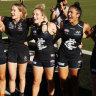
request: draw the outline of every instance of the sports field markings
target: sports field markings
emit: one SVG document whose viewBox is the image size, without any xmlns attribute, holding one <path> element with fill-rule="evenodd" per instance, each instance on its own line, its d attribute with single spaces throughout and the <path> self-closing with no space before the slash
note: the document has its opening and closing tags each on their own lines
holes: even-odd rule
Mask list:
<svg viewBox="0 0 96 96">
<path fill-rule="evenodd" d="M 92 55 L 92 51 L 84 50 L 82 50 L 82 53 L 88 55 Z"/>
</svg>

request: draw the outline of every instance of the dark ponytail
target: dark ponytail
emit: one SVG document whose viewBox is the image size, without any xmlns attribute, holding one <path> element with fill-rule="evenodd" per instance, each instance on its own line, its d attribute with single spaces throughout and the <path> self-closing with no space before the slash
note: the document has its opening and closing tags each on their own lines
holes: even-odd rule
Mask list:
<svg viewBox="0 0 96 96">
<path fill-rule="evenodd" d="M 78 18 L 80 18 L 82 14 L 82 10 L 80 6 L 80 3 L 79 2 L 75 2 L 74 4 L 69 7 L 73 7 L 76 8 L 78 12 L 80 15 L 80 17 Z"/>
<path fill-rule="evenodd" d="M 23 0 L 20 0 L 20 4 L 24 5 L 23 4 Z"/>
<path fill-rule="evenodd" d="M 79 2 L 75 2 L 74 5 L 75 6 L 80 8 L 80 3 Z"/>
</svg>

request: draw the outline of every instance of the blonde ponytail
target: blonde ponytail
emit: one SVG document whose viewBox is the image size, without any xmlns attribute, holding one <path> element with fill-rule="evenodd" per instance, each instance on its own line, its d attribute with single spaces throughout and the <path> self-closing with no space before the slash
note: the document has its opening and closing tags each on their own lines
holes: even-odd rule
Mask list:
<svg viewBox="0 0 96 96">
<path fill-rule="evenodd" d="M 35 9 L 39 9 L 43 11 L 45 11 L 45 4 L 38 4 L 40 5 L 36 5 Z"/>
</svg>

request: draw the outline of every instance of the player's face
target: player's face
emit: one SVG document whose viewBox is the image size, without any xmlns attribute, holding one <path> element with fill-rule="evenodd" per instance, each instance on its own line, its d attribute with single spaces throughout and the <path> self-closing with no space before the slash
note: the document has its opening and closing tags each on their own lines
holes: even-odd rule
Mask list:
<svg viewBox="0 0 96 96">
<path fill-rule="evenodd" d="M 68 19 L 70 23 L 73 23 L 79 20 L 79 17 L 80 15 L 76 9 L 77 8 L 71 7 L 70 6 L 68 13 Z"/>
<path fill-rule="evenodd" d="M 21 19 L 22 12 L 19 11 L 17 7 L 13 5 L 11 9 L 11 15 L 12 19 L 15 19 L 13 20 L 17 19 Z"/>
<path fill-rule="evenodd" d="M 35 23 L 40 25 L 43 20 L 44 17 L 42 13 L 39 9 L 35 9 L 33 12 L 34 23 Z"/>
<path fill-rule="evenodd" d="M 67 3 L 67 0 L 64 0 L 62 1 L 63 5 L 67 5 L 68 1 Z"/>
</svg>

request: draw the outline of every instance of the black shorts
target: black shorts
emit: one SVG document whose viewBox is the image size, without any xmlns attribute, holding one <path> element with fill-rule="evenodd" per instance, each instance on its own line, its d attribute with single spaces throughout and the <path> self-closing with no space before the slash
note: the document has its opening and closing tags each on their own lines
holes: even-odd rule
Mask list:
<svg viewBox="0 0 96 96">
<path fill-rule="evenodd" d="M 96 55 L 92 55 L 91 58 L 90 63 L 90 67 L 91 73 L 96 74 Z"/>
<path fill-rule="evenodd" d="M 8 50 L 8 62 L 18 63 L 21 64 L 26 63 L 29 59 L 29 50 L 27 46 L 23 46 L 25 47 L 16 48 L 12 48 L 14 49 L 10 48 Z"/>
<path fill-rule="evenodd" d="M 3 49 L 1 52 L 0 50 L 0 65 L 2 65 L 6 63 L 6 55 Z"/>
<path fill-rule="evenodd" d="M 82 65 L 82 57 L 81 56 L 76 59 L 69 59 L 65 57 L 59 58 L 58 61 L 58 67 L 67 67 L 67 66 L 71 69 L 80 69 Z"/>
<path fill-rule="evenodd" d="M 43 61 L 45 60 L 41 61 L 43 60 L 38 60 L 34 59 L 32 65 L 33 66 L 35 66 L 47 68 L 54 67 L 55 65 L 55 59 L 47 60 Z"/>
</svg>

